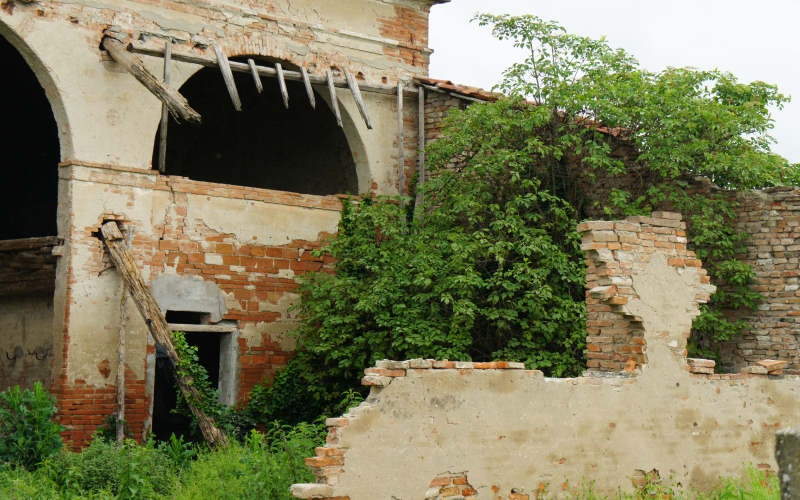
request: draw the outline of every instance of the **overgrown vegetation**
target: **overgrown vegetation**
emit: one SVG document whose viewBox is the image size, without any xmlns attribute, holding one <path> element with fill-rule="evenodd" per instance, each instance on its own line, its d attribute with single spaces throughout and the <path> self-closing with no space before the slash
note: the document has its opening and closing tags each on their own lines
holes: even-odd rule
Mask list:
<svg viewBox="0 0 800 500">
<path fill-rule="evenodd" d="M 56 410 L 54 398 L 45 390 L 41 383 L 37 381 L 31 390 L 14 386 L 0 393 L 0 464 L 8 463 L 25 468 L 35 467 L 45 458 L 59 450 L 62 445 L 60 434 L 62 427 L 53 421 Z"/>
<path fill-rule="evenodd" d="M 559 25 L 531 16 L 478 15 L 476 21 L 528 53 L 526 59 L 508 69 L 499 88 L 510 97 L 452 113 L 440 139 L 428 146 L 427 161 L 430 177 L 420 188 L 425 203 L 380 198 L 345 204 L 338 233 L 324 250 L 336 259 L 335 274 L 317 273 L 304 276 L 298 310 L 303 322 L 296 332 L 303 350 L 266 396 L 274 415 L 292 419 L 295 401 L 314 402 L 310 413 L 325 412 L 343 390 L 356 387 L 362 369 L 382 358 L 402 359 L 420 357 L 482 360 L 501 359 L 522 361 L 553 376 L 577 375 L 584 366 L 584 268 L 575 228 L 579 219 L 646 214 L 659 207 L 679 210 L 687 218 L 689 239 L 719 289 L 694 325 L 692 352 L 714 357 L 714 344 L 740 333 L 746 325 L 725 318 L 724 309 L 756 308 L 759 296 L 748 287 L 755 275 L 750 267 L 738 259 L 746 239 L 733 225 L 735 204 L 724 192 L 716 193 L 694 180 L 704 175 L 723 189 L 743 189 L 798 182 L 800 169 L 770 151 L 771 112 L 789 100 L 773 86 L 761 82 L 739 83 L 732 74 L 679 67 L 652 73 L 642 68 L 632 56 L 601 41 L 566 33 Z"/>
<path fill-rule="evenodd" d="M 0 393 L 0 400 L 19 402 L 14 406 L 5 406 L 0 421 L 0 437 L 5 439 L 13 435 L 18 445 L 0 449 L 0 497 L 19 499 L 127 499 L 156 498 L 196 499 L 203 498 L 226 499 L 263 499 L 290 500 L 289 487 L 293 483 L 314 481 L 303 459 L 314 454 L 314 447 L 324 442 L 325 428 L 321 423 L 310 424 L 302 423 L 292 426 L 270 423 L 265 433 L 251 431 L 240 441 L 234 441 L 226 447 L 212 450 L 205 445 L 185 442 L 174 436 L 168 441 L 159 443 L 149 441 L 142 445 L 130 439 L 120 444 L 107 441 L 99 434 L 87 448 L 79 453 L 61 450 L 60 427 L 52 421 L 52 399 L 38 383 L 34 391 L 12 388 Z M 24 425 L 8 426 L 6 422 L 24 422 Z"/>
</svg>

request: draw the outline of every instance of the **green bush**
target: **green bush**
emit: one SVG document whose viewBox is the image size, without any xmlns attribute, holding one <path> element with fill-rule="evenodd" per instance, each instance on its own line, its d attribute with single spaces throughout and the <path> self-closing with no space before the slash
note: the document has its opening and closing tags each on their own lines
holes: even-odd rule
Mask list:
<svg viewBox="0 0 800 500">
<path fill-rule="evenodd" d="M 150 442 L 143 446 L 131 440 L 126 440 L 121 446 L 96 439 L 80 453 L 66 452 L 51 457 L 43 463 L 40 470 L 54 485 L 55 489 L 65 495 L 82 496 L 89 495 L 95 492 L 108 492 L 120 499 L 151 498 L 169 493 L 174 487 L 176 479 L 174 471 L 176 467 L 169 459 L 167 454 L 158 449 Z"/>
<path fill-rule="evenodd" d="M 223 449 L 209 451 L 199 456 L 181 477 L 180 485 L 170 498 L 179 499 L 193 499 L 212 498 L 221 500 L 248 499 L 292 500 L 288 487 L 293 483 L 314 481 L 314 477 L 304 463 L 304 458 L 313 455 L 315 446 L 319 446 L 324 436 L 324 427 L 317 425 L 301 424 L 294 427 L 273 426 L 266 436 L 254 431 L 248 436 L 243 445 L 235 441 Z"/>
<path fill-rule="evenodd" d="M 43 460 L 61 448 L 62 444 L 60 434 L 62 427 L 53 420 L 56 410 L 54 398 L 49 395 L 40 382 L 36 381 L 32 390 L 27 389 L 21 390 L 19 386 L 15 386 L 0 393 L 0 462 L 5 462 L 30 469 L 36 466 Z"/>
</svg>

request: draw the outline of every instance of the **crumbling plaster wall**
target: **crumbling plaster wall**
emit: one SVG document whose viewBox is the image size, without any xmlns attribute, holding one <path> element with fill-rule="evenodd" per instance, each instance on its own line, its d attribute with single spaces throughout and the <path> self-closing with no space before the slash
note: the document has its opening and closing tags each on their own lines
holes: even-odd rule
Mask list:
<svg viewBox="0 0 800 500">
<path fill-rule="evenodd" d="M 50 382 L 50 362 L 53 355 L 52 335 L 53 325 L 53 311 L 52 296 L 36 294 L 13 297 L 1 297 L 0 302 L 0 373 L 0 389 L 16 385 L 30 388 L 35 380 L 41 382 L 47 387 Z"/>
<path fill-rule="evenodd" d="M 636 471 L 659 470 L 662 479 L 697 488 L 711 487 L 719 475 L 738 474 L 744 463 L 775 469 L 773 450 L 775 429 L 800 423 L 796 410 L 800 401 L 800 380 L 797 376 L 735 375 L 699 375 L 688 372 L 685 354 L 686 341 L 692 319 L 713 288 L 705 282 L 705 273 L 689 258 L 677 258 L 675 245 L 655 245 L 656 238 L 631 241 L 627 250 L 619 243 L 621 232 L 638 235 L 674 234 L 680 221 L 670 213 L 658 218 L 630 218 L 626 221 L 589 223 L 582 227 L 588 262 L 597 269 L 612 269 L 628 262 L 631 292 L 619 309 L 643 324 L 645 362 L 630 372 L 565 379 L 547 379 L 537 370 L 523 370 L 519 363 L 413 360 L 400 362 L 382 361 L 367 371 L 363 383 L 374 386 L 367 401 L 340 418 L 329 420 L 328 444 L 307 461 L 323 484 L 295 486 L 293 490 L 300 498 L 334 498 L 356 500 L 378 498 L 423 499 L 433 478 L 463 470 L 478 499 L 515 498 L 526 492 L 533 496 L 541 484 L 549 484 L 551 493 L 562 493 L 562 484 L 580 485 L 583 480 L 594 480 L 597 493 L 613 495 L 618 487 L 629 489 Z M 663 233 L 642 231 L 644 227 L 666 229 Z"/>
</svg>

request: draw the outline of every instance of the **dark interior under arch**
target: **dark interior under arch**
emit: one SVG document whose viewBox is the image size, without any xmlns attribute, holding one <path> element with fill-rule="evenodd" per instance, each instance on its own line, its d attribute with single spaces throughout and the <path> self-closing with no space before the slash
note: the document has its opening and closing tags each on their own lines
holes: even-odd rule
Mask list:
<svg viewBox="0 0 800 500">
<path fill-rule="evenodd" d="M 58 130 L 49 102 L 35 75 L 22 56 L 6 39 L 0 36 L 0 60 L 3 64 L 3 76 L 0 80 L 0 94 L 2 98 L 2 112 L 0 118 L 0 160 L 5 176 L 3 196 L 0 196 L 0 210 L 4 222 L 0 227 L 0 240 L 57 235 L 58 164 L 60 156 Z"/>
<path fill-rule="evenodd" d="M 185 176 L 196 180 L 321 195 L 344 193 L 357 194 L 357 180 L 354 159 L 344 134 L 328 105 L 320 96 L 316 95 L 316 109 L 311 108 L 302 82 L 288 81 L 289 109 L 283 105 L 277 79 L 262 76 L 263 93 L 257 93 L 251 74 L 234 73 L 243 109 L 240 113 L 234 110 L 219 70 L 215 68 L 204 68 L 194 75 L 179 90 L 203 117 L 202 125 L 180 124 L 170 119 L 168 130 L 166 165 L 166 174 Z M 158 163 L 159 138 L 157 133 L 152 164 Z M 270 61 L 261 59 L 258 64 L 271 65 Z"/>
</svg>

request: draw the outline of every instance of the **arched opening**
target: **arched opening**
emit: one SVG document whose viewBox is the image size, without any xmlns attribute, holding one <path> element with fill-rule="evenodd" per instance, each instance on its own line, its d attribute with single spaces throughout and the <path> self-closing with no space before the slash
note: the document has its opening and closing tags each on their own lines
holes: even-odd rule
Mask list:
<svg viewBox="0 0 800 500">
<path fill-rule="evenodd" d="M 194 75 L 179 90 L 203 116 L 203 123 L 197 126 L 169 121 L 166 162 L 166 174 L 184 176 L 197 180 L 320 195 L 343 193 L 357 193 L 358 187 L 354 158 L 345 136 L 328 105 L 320 96 L 316 96 L 316 109 L 311 108 L 302 82 L 286 81 L 290 108 L 284 107 L 277 79 L 262 77 L 263 93 L 258 93 L 251 75 L 242 73 L 234 74 L 243 109 L 240 113 L 234 110 L 219 70 L 215 68 L 204 68 Z M 275 62 L 267 58 L 257 58 L 257 64 L 271 65 Z M 156 166 L 159 142 L 157 133 L 153 162 Z"/>
<path fill-rule="evenodd" d="M 0 162 L 4 171 L 4 191 L 0 201 L 0 212 L 3 222 L 0 226 L 0 391 L 12 385 L 31 386 L 36 380 L 48 384 L 50 377 L 49 358 L 53 356 L 53 292 L 55 284 L 56 257 L 51 252 L 56 243 L 57 227 L 59 142 L 58 129 L 49 101 L 35 74 L 18 50 L 0 34 L 0 59 L 3 63 L 3 76 L 0 80 L 0 93 L 3 97 L 3 112 L 0 116 Z"/>
</svg>

